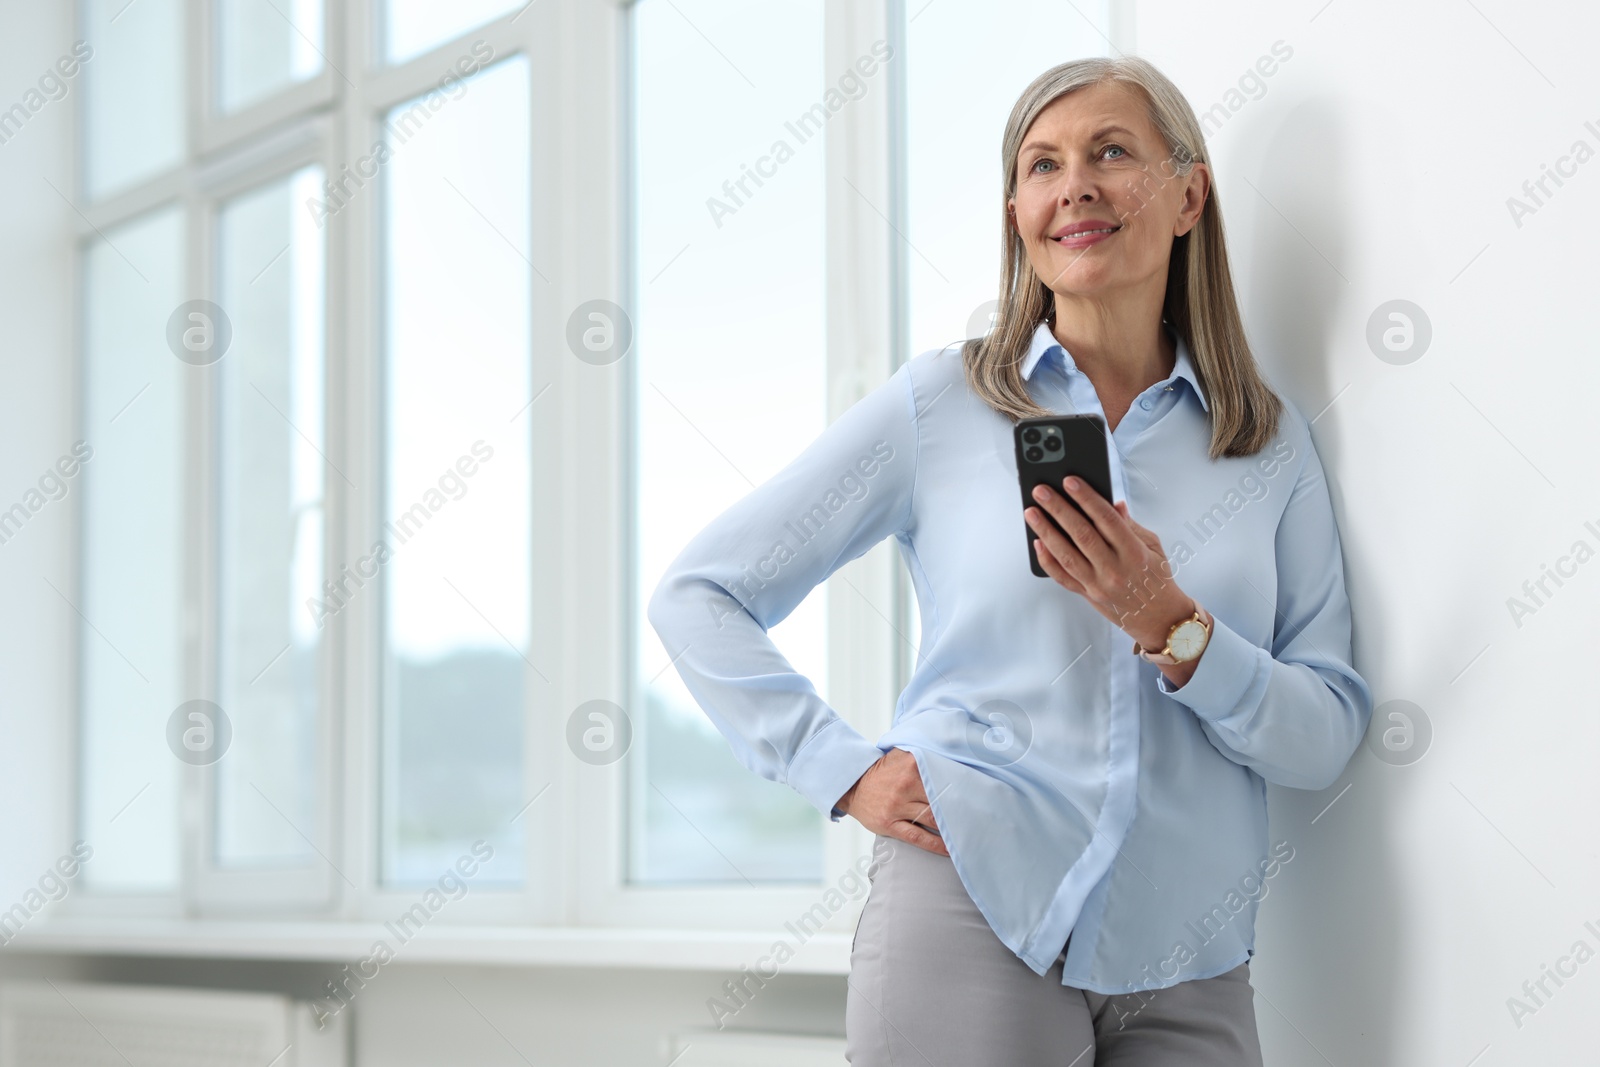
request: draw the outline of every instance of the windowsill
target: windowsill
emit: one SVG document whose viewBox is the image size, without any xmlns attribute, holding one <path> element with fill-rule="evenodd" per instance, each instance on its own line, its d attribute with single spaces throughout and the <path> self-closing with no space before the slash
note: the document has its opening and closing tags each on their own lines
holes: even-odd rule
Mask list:
<svg viewBox="0 0 1600 1067">
<path fill-rule="evenodd" d="M 30 924 L 3 946 L 11 953 L 222 958 L 350 962 L 372 956 L 374 943 L 381 939 L 392 948 L 394 962 L 559 967 L 565 966 L 738 971 L 772 955 L 774 943 L 784 940 L 795 953 L 782 967 L 786 972 L 837 975 L 848 974 L 851 934 L 815 933 L 801 945 L 793 932 L 676 930 L 628 928 L 548 928 L 508 926 L 427 927 L 403 943 L 385 924 L 305 921 L 129 919 L 72 918 Z"/>
</svg>

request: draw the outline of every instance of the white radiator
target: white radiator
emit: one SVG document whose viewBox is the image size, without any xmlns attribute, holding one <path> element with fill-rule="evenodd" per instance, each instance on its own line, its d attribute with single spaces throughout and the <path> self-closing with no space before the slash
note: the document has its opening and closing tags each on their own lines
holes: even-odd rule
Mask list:
<svg viewBox="0 0 1600 1067">
<path fill-rule="evenodd" d="M 667 1062 L 673 1067 L 846 1067 L 844 1039 L 782 1034 L 706 1030 L 682 1032 L 670 1035 L 666 1042 Z"/>
<path fill-rule="evenodd" d="M 309 1004 L 278 995 L 153 986 L 43 980 L 0 982 L 0 1067 L 250 1067 L 347 1067 L 347 1040 L 343 1013 L 332 1017 L 319 1032 Z"/>
</svg>

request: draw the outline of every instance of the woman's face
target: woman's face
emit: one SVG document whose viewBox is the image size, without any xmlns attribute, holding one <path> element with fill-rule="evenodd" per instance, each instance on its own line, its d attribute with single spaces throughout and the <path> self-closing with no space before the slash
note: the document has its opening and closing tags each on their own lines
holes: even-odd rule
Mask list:
<svg viewBox="0 0 1600 1067">
<path fill-rule="evenodd" d="M 1163 141 L 1148 119 L 1146 104 L 1136 90 L 1104 82 L 1057 98 L 1038 115 L 1023 139 L 1017 162 L 1016 193 L 1009 203 L 1012 219 L 1036 273 L 1055 293 L 1105 296 L 1116 290 L 1151 285 L 1163 292 L 1173 239 L 1191 230 L 1200 216 L 1209 180 L 1206 165 L 1197 162 L 1189 176 L 1181 176 Z M 1087 224 L 1114 232 L 1066 236 L 1069 229 Z"/>
</svg>

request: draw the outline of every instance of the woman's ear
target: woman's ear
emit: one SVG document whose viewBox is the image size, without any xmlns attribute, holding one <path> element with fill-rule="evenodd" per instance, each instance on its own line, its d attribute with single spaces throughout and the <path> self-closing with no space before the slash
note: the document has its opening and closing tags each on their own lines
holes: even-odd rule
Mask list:
<svg viewBox="0 0 1600 1067">
<path fill-rule="evenodd" d="M 1203 213 L 1205 202 L 1209 195 L 1210 179 L 1209 166 L 1198 162 L 1195 166 L 1195 172 L 1185 190 L 1186 205 L 1181 214 L 1192 215 L 1188 226 L 1174 236 L 1184 236 L 1197 225 Z"/>
</svg>

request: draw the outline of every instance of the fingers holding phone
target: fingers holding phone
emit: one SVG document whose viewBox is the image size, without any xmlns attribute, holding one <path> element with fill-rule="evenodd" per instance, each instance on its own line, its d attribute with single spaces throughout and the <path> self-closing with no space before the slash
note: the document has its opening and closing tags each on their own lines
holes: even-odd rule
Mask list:
<svg viewBox="0 0 1600 1067">
<path fill-rule="evenodd" d="M 1066 477 L 1076 475 L 1109 503 L 1112 498 L 1109 453 L 1104 421 L 1099 415 L 1085 414 L 1020 419 L 1014 426 L 1016 461 L 1024 509 L 1039 506 L 1033 491 L 1042 484 L 1060 495 Z M 1038 534 L 1024 518 L 1030 567 L 1037 577 L 1052 577 L 1040 563 L 1038 555 Z M 1083 508 L 1067 497 L 1069 503 L 1083 515 Z M 1051 517 L 1050 522 L 1060 532 L 1061 526 Z"/>
</svg>

